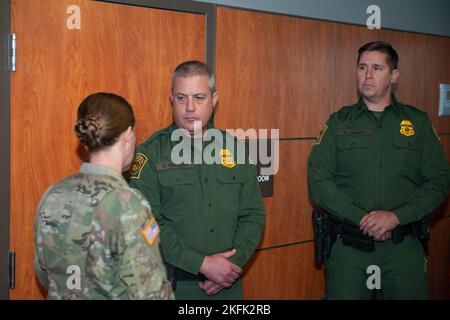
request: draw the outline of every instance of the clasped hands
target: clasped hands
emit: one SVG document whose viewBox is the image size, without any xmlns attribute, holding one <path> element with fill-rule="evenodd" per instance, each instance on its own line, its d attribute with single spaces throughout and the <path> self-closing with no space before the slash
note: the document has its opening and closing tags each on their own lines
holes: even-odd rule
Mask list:
<svg viewBox="0 0 450 320">
<path fill-rule="evenodd" d="M 397 216 L 394 212 L 381 210 L 372 211 L 364 215 L 359 224 L 360 228 L 364 234 L 374 238 L 374 240 L 383 241 L 388 241 L 391 237 L 391 232 L 400 222 Z"/>
<path fill-rule="evenodd" d="M 230 287 L 239 277 L 243 270 L 239 267 L 227 259 L 236 253 L 236 249 L 235 249 L 205 257 L 199 271 L 208 279 L 199 283 L 200 288 L 204 290 L 206 294 L 213 295 L 221 291 L 222 289 Z"/>
</svg>

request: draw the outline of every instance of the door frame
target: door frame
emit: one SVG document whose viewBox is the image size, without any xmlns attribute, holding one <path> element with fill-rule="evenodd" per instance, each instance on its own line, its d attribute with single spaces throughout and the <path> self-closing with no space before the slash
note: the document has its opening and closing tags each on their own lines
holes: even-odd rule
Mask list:
<svg viewBox="0 0 450 320">
<path fill-rule="evenodd" d="M 0 300 L 4 300 L 9 298 L 9 261 L 10 229 L 10 129 L 10 73 L 8 70 L 7 54 L 8 56 L 8 36 L 10 32 L 10 1 L 0 1 L 0 96 L 0 282 Z"/>
<path fill-rule="evenodd" d="M 212 70 L 212 73 L 215 74 L 216 65 L 215 64 L 216 57 L 215 53 L 216 49 L 216 12 L 217 4 L 199 2 L 188 0 L 94 0 L 94 1 L 129 5 L 152 8 L 199 14 L 205 15 L 206 19 L 205 42 L 205 52 L 206 62 Z"/>
<path fill-rule="evenodd" d="M 11 130 L 11 84 L 11 78 L 7 63 L 8 45 L 8 36 L 11 31 L 11 0 L 4 1 L 0 0 L 0 191 L 0 300 L 5 300 L 9 299 L 10 284 L 9 271 L 10 229 L 10 188 Z M 199 14 L 204 15 L 206 19 L 205 42 L 205 52 L 206 62 L 211 68 L 215 75 L 215 53 L 216 47 L 215 43 L 216 27 L 216 4 L 197 2 L 185 0 L 91 0 L 94 1 L 112 3 L 159 9 Z M 18 65 L 20 65 L 20 48 L 17 48 L 18 60 Z"/>
</svg>

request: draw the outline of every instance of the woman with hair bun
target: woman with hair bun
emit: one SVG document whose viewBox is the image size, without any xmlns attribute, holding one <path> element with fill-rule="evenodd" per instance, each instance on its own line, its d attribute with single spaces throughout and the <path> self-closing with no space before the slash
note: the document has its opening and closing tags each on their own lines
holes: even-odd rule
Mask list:
<svg viewBox="0 0 450 320">
<path fill-rule="evenodd" d="M 110 93 L 95 93 L 85 98 L 79 106 L 75 130 L 76 136 L 89 152 L 89 162 L 83 163 L 78 173 L 65 178 L 51 186 L 42 197 L 37 209 L 35 221 L 35 254 L 34 265 L 37 276 L 42 285 L 48 290 L 48 299 L 173 299 L 173 294 L 159 250 L 159 228 L 151 212 L 150 205 L 138 190 L 131 189 L 121 174 L 129 168 L 132 161 L 135 147 L 135 120 L 132 108 L 124 98 Z"/>
</svg>

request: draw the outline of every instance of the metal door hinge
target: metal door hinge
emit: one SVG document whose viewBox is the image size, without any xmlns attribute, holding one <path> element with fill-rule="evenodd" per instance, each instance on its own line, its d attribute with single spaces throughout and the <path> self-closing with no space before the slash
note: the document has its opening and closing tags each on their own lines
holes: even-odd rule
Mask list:
<svg viewBox="0 0 450 320">
<path fill-rule="evenodd" d="M 14 33 L 10 33 L 8 36 L 8 70 L 12 72 L 15 72 L 16 70 L 16 34 Z"/>
<path fill-rule="evenodd" d="M 9 287 L 10 289 L 14 289 L 15 287 L 15 268 L 16 258 L 16 254 L 13 250 L 13 252 L 10 251 L 8 254 L 9 258 L 9 265 L 8 269 L 9 281 Z"/>
</svg>

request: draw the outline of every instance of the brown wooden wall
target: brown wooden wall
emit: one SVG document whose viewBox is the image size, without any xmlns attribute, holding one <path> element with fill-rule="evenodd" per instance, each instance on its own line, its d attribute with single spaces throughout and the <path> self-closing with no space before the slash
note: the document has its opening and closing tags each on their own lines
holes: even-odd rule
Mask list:
<svg viewBox="0 0 450 320">
<path fill-rule="evenodd" d="M 218 8 L 217 19 L 217 74 L 220 105 L 215 117 L 218 128 L 280 128 L 280 148 L 280 171 L 275 177 L 273 197 L 265 199 L 267 214 L 266 227 L 259 251 L 252 260 L 244 278 L 245 298 L 250 299 L 317 299 L 322 297 L 324 289 L 323 271 L 314 268 L 313 233 L 311 219 L 312 206 L 307 193 L 306 170 L 306 161 L 313 142 L 311 138 L 317 136 L 331 113 L 344 105 L 356 103 L 356 67 L 357 49 L 367 41 L 382 40 L 390 42 L 400 55 L 400 75 L 396 93 L 399 100 L 416 106 L 428 112 L 438 132 L 442 133 L 441 140 L 448 156 L 450 156 L 450 135 L 450 117 L 437 117 L 438 93 L 438 83 L 450 83 L 450 39 L 390 30 L 369 30 L 363 27 L 227 8 Z M 429 287 L 433 298 L 449 298 L 450 224 L 450 210 L 445 203 L 434 215 L 429 260 Z"/>
</svg>

